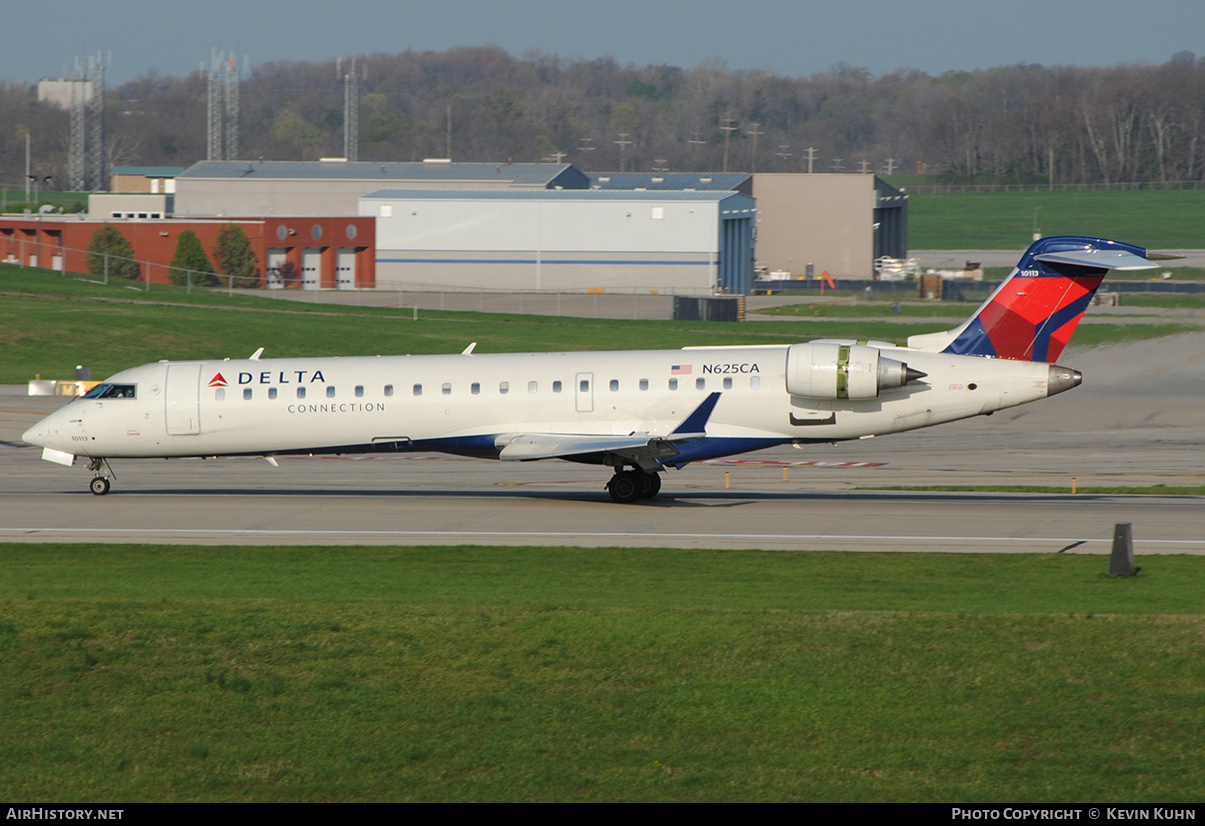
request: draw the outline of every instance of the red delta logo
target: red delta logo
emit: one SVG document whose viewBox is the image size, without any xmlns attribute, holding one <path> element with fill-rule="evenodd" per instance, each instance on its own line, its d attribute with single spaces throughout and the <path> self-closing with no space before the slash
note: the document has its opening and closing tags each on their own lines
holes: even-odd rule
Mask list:
<svg viewBox="0 0 1205 826">
<path fill-rule="evenodd" d="M 208 387 L 225 387 L 229 385 L 223 375 L 219 372 L 212 378 L 208 384 Z"/>
</svg>

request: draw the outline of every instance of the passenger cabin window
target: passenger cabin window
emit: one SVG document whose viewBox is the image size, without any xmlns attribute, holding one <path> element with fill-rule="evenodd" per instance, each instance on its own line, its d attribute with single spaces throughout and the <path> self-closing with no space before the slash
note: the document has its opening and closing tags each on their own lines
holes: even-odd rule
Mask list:
<svg viewBox="0 0 1205 826">
<path fill-rule="evenodd" d="M 224 401 L 226 392 L 224 388 L 217 388 L 215 394 L 215 400 L 220 402 Z"/>
<path fill-rule="evenodd" d="M 473 382 L 471 385 L 471 395 L 480 395 L 480 382 Z"/>
<path fill-rule="evenodd" d="M 130 384 L 114 384 L 102 383 L 93 388 L 83 396 L 84 398 L 97 399 L 127 398 L 131 399 L 136 398 L 136 385 Z"/>
<path fill-rule="evenodd" d="M 760 376 L 752 376 L 750 379 L 750 385 L 751 389 L 758 389 L 760 386 Z"/>
<path fill-rule="evenodd" d="M 336 390 L 335 386 L 327 386 L 325 394 L 327 398 L 334 398 L 336 395 Z"/>
<path fill-rule="evenodd" d="M 390 383 L 389 385 L 385 385 L 384 390 L 384 397 L 392 397 L 394 392 L 394 387 Z"/>
<path fill-rule="evenodd" d="M 668 389 L 675 392 L 678 388 L 678 379 L 674 378 L 670 378 L 668 382 Z"/>
<path fill-rule="evenodd" d="M 723 380 L 723 388 L 727 390 L 732 389 L 733 381 L 731 377 L 725 377 Z"/>
<path fill-rule="evenodd" d="M 649 388 L 649 380 L 645 378 L 639 379 L 639 389 L 642 391 L 647 391 Z"/>
<path fill-rule="evenodd" d="M 509 392 L 509 383 L 505 381 L 499 383 L 499 393 L 504 395 Z"/>
<path fill-rule="evenodd" d="M 270 387 L 268 390 L 268 396 L 270 400 L 276 400 L 278 393 L 277 387 Z"/>
<path fill-rule="evenodd" d="M 253 396 L 252 388 L 248 387 L 249 388 L 244 388 L 243 393 L 243 400 L 251 400 Z"/>
<path fill-rule="evenodd" d="M 304 399 L 306 396 L 306 388 L 299 386 L 296 391 L 296 395 L 298 399 Z"/>
<path fill-rule="evenodd" d="M 422 384 L 415 384 L 413 387 L 413 395 L 417 397 L 422 395 Z"/>
<path fill-rule="evenodd" d="M 552 385 L 552 389 L 554 393 L 558 393 L 562 392 L 562 382 L 559 380 L 555 380 Z"/>
<path fill-rule="evenodd" d="M 538 392 L 538 381 L 528 381 L 528 391 L 530 394 L 534 394 Z"/>
<path fill-rule="evenodd" d="M 706 380 L 701 377 L 697 378 L 695 383 L 696 389 L 702 390 L 705 389 L 706 384 Z"/>
<path fill-rule="evenodd" d="M 581 380 L 579 386 L 580 392 L 589 392 L 589 380 Z"/>
<path fill-rule="evenodd" d="M 354 394 L 356 398 L 362 398 L 364 395 L 364 386 L 355 386 L 354 390 Z"/>
<path fill-rule="evenodd" d="M 449 383 L 443 383 L 441 389 L 442 395 L 450 395 L 452 391 L 452 385 Z"/>
<path fill-rule="evenodd" d="M 619 390 L 619 381 L 615 379 L 611 379 L 609 385 L 609 387 L 612 392 L 615 392 Z"/>
</svg>

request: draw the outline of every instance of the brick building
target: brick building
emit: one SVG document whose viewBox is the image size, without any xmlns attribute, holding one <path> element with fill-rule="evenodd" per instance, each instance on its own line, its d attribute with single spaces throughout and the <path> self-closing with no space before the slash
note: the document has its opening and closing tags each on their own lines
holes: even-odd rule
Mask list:
<svg viewBox="0 0 1205 826">
<path fill-rule="evenodd" d="M 230 224 L 241 226 L 250 242 L 259 263 L 261 279 L 286 267 L 296 273 L 296 285 L 306 289 L 375 288 L 375 219 L 370 217 L 289 217 L 226 219 L 105 220 L 83 216 L 41 215 L 0 215 L 0 261 L 75 273 L 88 273 L 87 248 L 95 232 L 106 223 L 119 228 L 133 249 L 140 266 L 140 278 L 153 283 L 168 283 L 168 269 L 176 250 L 179 236 L 185 229 L 194 231 L 217 269 L 215 251 L 218 229 Z"/>
</svg>

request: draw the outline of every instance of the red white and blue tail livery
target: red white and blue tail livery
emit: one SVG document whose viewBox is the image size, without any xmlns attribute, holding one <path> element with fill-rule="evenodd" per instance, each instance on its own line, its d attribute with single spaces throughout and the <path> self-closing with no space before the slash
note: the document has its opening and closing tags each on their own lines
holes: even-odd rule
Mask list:
<svg viewBox="0 0 1205 826">
<path fill-rule="evenodd" d="M 1136 246 L 1104 239 L 1076 236 L 1053 236 L 1034 241 L 1010 275 L 967 322 L 949 333 L 914 336 L 909 341 L 909 346 L 925 350 L 943 342 L 942 352 L 1030 361 L 1052 362 L 1060 356 L 1108 271 L 1147 269 L 1158 266 L 1146 259 L 1146 250 Z"/>
<path fill-rule="evenodd" d="M 954 330 L 912 337 L 905 348 L 889 342 L 832 339 L 790 344 L 638 351 L 513 354 L 477 353 L 473 344 L 457 355 L 260 359 L 261 348 L 248 359 L 154 363 L 124 370 L 29 429 L 23 441 L 43 448 L 43 458 L 69 466 L 82 459 L 94 473 L 90 490 L 99 495 L 109 492 L 110 459 L 250 455 L 274 460 L 278 455 L 437 452 L 514 462 L 559 459 L 614 468 L 605 488 L 616 502 L 631 503 L 658 495 L 662 473 L 694 462 L 786 444 L 799 446 L 884 435 L 982 415 L 1043 399 L 1080 385 L 1080 372 L 1050 362 L 1060 355 L 1108 269 L 1155 268 L 1140 247 L 1087 237 L 1054 237 L 1034 242 L 1011 275 L 967 322 Z"/>
</svg>

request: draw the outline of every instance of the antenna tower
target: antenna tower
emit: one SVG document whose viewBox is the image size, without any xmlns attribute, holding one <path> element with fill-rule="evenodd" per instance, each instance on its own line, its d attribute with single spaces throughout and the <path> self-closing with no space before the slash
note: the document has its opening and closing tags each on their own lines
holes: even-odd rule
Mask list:
<svg viewBox="0 0 1205 826">
<path fill-rule="evenodd" d="M 345 99 L 344 128 L 344 157 L 349 161 L 358 161 L 358 124 L 359 118 L 358 111 L 359 97 L 358 84 L 359 80 L 356 65 L 356 59 L 352 58 L 350 72 L 344 75 L 344 95 Z"/>
<path fill-rule="evenodd" d="M 225 69 L 226 139 L 225 156 L 226 160 L 237 160 L 239 156 L 239 96 L 240 74 L 233 51 L 230 58 L 226 63 Z"/>
<path fill-rule="evenodd" d="M 70 190 L 77 192 L 84 190 L 86 183 L 86 169 L 85 124 L 87 104 L 85 88 L 87 77 L 79 58 L 77 57 L 71 84 L 70 135 L 69 156 L 69 176 Z"/>
<path fill-rule="evenodd" d="M 215 47 L 211 52 L 211 64 L 208 76 L 208 125 L 207 160 L 222 160 L 223 128 L 224 115 L 221 98 L 221 92 L 218 74 L 220 58 Z"/>
<path fill-rule="evenodd" d="M 104 101 L 105 91 L 104 86 L 105 66 L 99 53 L 93 62 L 90 58 L 91 88 L 91 172 L 90 189 L 99 192 L 106 190 L 105 124 Z"/>
</svg>

